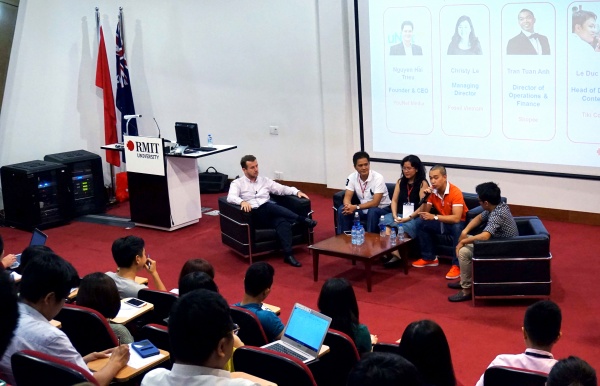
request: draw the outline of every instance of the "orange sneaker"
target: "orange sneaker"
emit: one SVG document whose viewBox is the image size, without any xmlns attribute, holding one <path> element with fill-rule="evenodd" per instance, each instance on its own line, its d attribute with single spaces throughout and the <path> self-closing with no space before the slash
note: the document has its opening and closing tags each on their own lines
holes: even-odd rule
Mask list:
<svg viewBox="0 0 600 386">
<path fill-rule="evenodd" d="M 429 260 L 419 259 L 412 263 L 412 266 L 417 268 L 421 268 L 431 266 L 431 267 L 438 266 L 439 264 L 439 262 L 437 258 L 433 259 L 435 260 Z"/>
<path fill-rule="evenodd" d="M 460 270 L 459 266 L 457 266 L 453 265 L 446 275 L 446 279 L 450 280 L 460 278 Z"/>
</svg>

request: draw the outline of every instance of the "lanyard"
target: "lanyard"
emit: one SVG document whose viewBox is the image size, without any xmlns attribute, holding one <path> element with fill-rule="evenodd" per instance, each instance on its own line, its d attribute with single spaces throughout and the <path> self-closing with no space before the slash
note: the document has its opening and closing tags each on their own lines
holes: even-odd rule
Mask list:
<svg viewBox="0 0 600 386">
<path fill-rule="evenodd" d="M 359 176 L 358 174 L 357 179 L 362 192 L 362 196 L 363 200 L 365 197 L 365 193 L 368 183 L 368 181 L 365 181 L 364 185 L 364 187 L 360 178 L 360 174 Z"/>
<path fill-rule="evenodd" d="M 525 355 L 532 356 L 538 358 L 554 359 L 553 358 L 553 357 L 549 355 L 542 354 L 531 352 L 525 352 Z"/>
<path fill-rule="evenodd" d="M 407 197 L 407 201 L 405 202 L 409 203 L 410 201 L 410 197 L 411 193 L 414 188 L 414 183 L 412 184 L 407 184 L 407 190 L 408 192 Z"/>
</svg>

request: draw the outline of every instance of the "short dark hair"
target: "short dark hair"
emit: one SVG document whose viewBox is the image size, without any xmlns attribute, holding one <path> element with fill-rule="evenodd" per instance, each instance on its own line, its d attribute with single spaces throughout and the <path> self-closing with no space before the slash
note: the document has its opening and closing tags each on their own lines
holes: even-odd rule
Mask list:
<svg viewBox="0 0 600 386">
<path fill-rule="evenodd" d="M 415 366 L 407 360 L 399 355 L 393 353 L 377 352 L 372 352 L 364 355 L 358 363 L 354 367 L 349 374 L 348 379 L 347 386 L 394 386 L 398 385 L 409 386 L 419 386 L 423 384 L 419 374 Z"/>
<path fill-rule="evenodd" d="M 29 262 L 37 256 L 44 254 L 51 253 L 55 252 L 49 247 L 45 245 L 36 245 L 34 246 L 29 246 L 24 249 L 21 255 L 20 264 L 18 268 L 17 267 L 17 272 L 22 273 Z"/>
<path fill-rule="evenodd" d="M 171 345 L 171 352 L 176 362 L 186 364 L 203 365 L 215 350 L 220 340 L 225 337 L 233 338 L 232 332 L 234 328 L 230 313 L 229 305 L 221 295 L 215 292 L 203 289 L 199 289 L 188 293 L 178 299 L 171 310 L 168 325 L 169 337 Z"/>
<path fill-rule="evenodd" d="M 50 293 L 54 292 L 56 299 L 64 299 L 70 293 L 71 289 L 78 286 L 79 282 L 79 278 L 76 270 L 70 263 L 54 253 L 46 253 L 36 257 L 28 263 L 24 271 L 20 287 L 20 298 L 30 302 L 35 303 Z"/>
<path fill-rule="evenodd" d="M 247 168 L 247 162 L 252 162 L 256 161 L 256 157 L 252 155 L 246 155 L 241 158 L 240 164 L 243 170 Z"/>
<path fill-rule="evenodd" d="M 268 262 L 257 262 L 250 265 L 245 274 L 244 285 L 245 293 L 253 297 L 258 295 L 265 290 L 271 287 L 273 283 L 274 269 Z"/>
<path fill-rule="evenodd" d="M 561 330 L 562 315 L 559 306 L 551 300 L 543 300 L 535 303 L 527 308 L 524 318 L 524 329 L 531 342 L 539 346 L 547 346 L 552 344 L 559 338 Z"/>
<path fill-rule="evenodd" d="M 370 157 L 368 153 L 363 151 L 358 151 L 360 152 L 356 152 L 353 156 L 353 165 L 356 166 L 358 161 L 361 159 L 366 158 L 369 163 L 370 161 Z"/>
<path fill-rule="evenodd" d="M 475 189 L 478 196 L 481 201 L 486 201 L 493 205 L 498 205 L 501 201 L 501 192 L 499 187 L 496 183 L 492 182 L 486 182 L 481 184 L 477 185 Z"/>
<path fill-rule="evenodd" d="M 188 274 L 194 272 L 204 272 L 210 276 L 213 280 L 215 276 L 215 271 L 211 263 L 204 259 L 198 258 L 190 259 L 185 262 L 180 272 L 178 281 L 181 281 L 182 278 Z"/>
<path fill-rule="evenodd" d="M 532 17 L 536 18 L 535 17 L 534 14 L 531 10 L 527 9 L 523 8 L 525 9 L 522 9 L 519 13 L 519 14 L 525 12 L 526 12 L 532 15 Z"/>
<path fill-rule="evenodd" d="M 14 283 L 9 274 L 3 270 L 0 270 L 0 310 L 2 310 L 2 317 L 0 317 L 0 357 L 2 356 L 10 343 L 14 334 L 13 333 L 16 327 L 19 316 L 17 294 Z"/>
<path fill-rule="evenodd" d="M 115 318 L 120 309 L 121 304 L 118 290 L 114 280 L 107 275 L 101 272 L 96 272 L 87 275 L 81 280 L 77 295 L 77 305 L 90 308 L 96 310 L 106 318 L 109 319 Z"/>
<path fill-rule="evenodd" d="M 131 236 L 122 237 L 115 240 L 112 245 L 112 252 L 113 258 L 118 267 L 123 268 L 128 268 L 133 265 L 137 255 L 141 256 L 145 247 L 145 243 L 143 239 L 137 236 L 129 235 Z"/>
<path fill-rule="evenodd" d="M 443 176 L 447 176 L 447 172 L 445 166 L 438 164 L 436 165 L 434 165 L 430 170 L 430 172 L 438 170 Z"/>
<path fill-rule="evenodd" d="M 209 290 L 214 292 L 218 292 L 218 288 L 216 284 L 212 278 L 211 278 L 206 272 L 192 272 L 186 275 L 180 279 L 178 283 L 179 295 L 182 296 L 191 291 L 198 289 L 204 289 Z"/>
<path fill-rule="evenodd" d="M 431 320 L 420 320 L 411 323 L 406 327 L 401 338 L 398 351 L 399 354 L 414 364 L 426 384 L 430 384 L 442 386 L 456 385 L 456 381 L 449 347 L 447 339 L 441 327 L 435 322 Z"/>
<path fill-rule="evenodd" d="M 592 18 L 597 21 L 597 16 L 594 12 L 586 10 L 580 9 L 577 7 L 573 7 L 572 10 L 573 11 L 572 18 L 572 33 L 576 32 L 575 31 L 575 26 L 578 25 L 583 26 L 583 25 L 587 20 Z"/>
<path fill-rule="evenodd" d="M 574 356 L 568 356 L 570 357 L 559 360 L 552 368 L 548 376 L 546 386 L 597 386 L 597 377 L 596 372 L 586 361 Z"/>
<path fill-rule="evenodd" d="M 408 21 L 404 21 L 401 25 L 401 30 L 405 29 L 404 28 L 404 26 L 409 25 L 414 31 L 414 26 L 412 22 L 407 20 Z"/>
</svg>

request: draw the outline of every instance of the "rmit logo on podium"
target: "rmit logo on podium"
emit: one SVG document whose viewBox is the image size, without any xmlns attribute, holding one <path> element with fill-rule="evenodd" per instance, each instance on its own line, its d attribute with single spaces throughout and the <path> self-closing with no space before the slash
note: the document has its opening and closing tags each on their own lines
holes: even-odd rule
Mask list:
<svg viewBox="0 0 600 386">
<path fill-rule="evenodd" d="M 127 171 L 164 176 L 165 169 L 164 158 L 164 151 L 162 139 L 151 137 L 125 136 L 124 141 L 127 150 L 126 155 Z"/>
</svg>

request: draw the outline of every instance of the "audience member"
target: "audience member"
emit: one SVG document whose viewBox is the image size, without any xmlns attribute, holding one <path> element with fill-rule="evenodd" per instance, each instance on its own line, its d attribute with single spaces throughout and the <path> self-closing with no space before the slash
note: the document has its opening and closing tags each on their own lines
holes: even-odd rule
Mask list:
<svg viewBox="0 0 600 386">
<path fill-rule="evenodd" d="M 457 383 L 455 376 L 448 342 L 442 329 L 436 322 L 429 320 L 421 320 L 410 323 L 405 329 L 399 344 L 399 354 L 415 365 L 420 374 L 425 384 L 429 386 L 455 386 Z"/>
<path fill-rule="evenodd" d="M 129 359 L 129 348 L 126 344 L 101 352 L 94 352 L 83 357 L 77 352 L 64 332 L 49 323 L 59 312 L 63 306 L 66 298 L 72 288 L 76 286 L 79 279 L 76 271 L 71 264 L 55 254 L 44 254 L 34 258 L 26 267 L 20 287 L 19 319 L 13 340 L 4 354 L 0 363 L 0 372 L 5 373 L 8 383 L 15 384 L 11 366 L 11 357 L 15 352 L 27 349 L 39 351 L 56 357 L 79 366 L 84 370 L 88 370 L 86 363 L 97 359 L 109 357 L 107 364 L 100 370 L 92 374 L 100 385 L 108 385 L 118 371 L 126 365 Z"/>
<path fill-rule="evenodd" d="M 221 295 L 212 291 L 201 289 L 186 294 L 177 301 L 171 311 L 169 321 L 169 335 L 171 346 L 171 355 L 174 360 L 172 370 L 161 368 L 150 371 L 142 381 L 141 386 L 196 385 L 258 385 L 251 381 L 243 379 L 231 379 L 230 372 L 223 370 L 233 351 L 235 326 L 232 321 L 228 304 Z"/>
<path fill-rule="evenodd" d="M 372 344 L 377 343 L 377 337 L 370 334 L 366 325 L 359 323 L 359 311 L 355 293 L 352 286 L 348 280 L 344 278 L 330 278 L 324 284 L 319 295 L 318 302 L 318 309 L 324 314 L 332 318 L 330 327 L 346 334 L 352 338 L 358 350 L 359 354 L 363 354 L 372 350 Z"/>
<path fill-rule="evenodd" d="M 574 356 L 568 356 L 570 357 L 559 360 L 552 368 L 547 378 L 546 386 L 597 386 L 597 377 L 596 372 L 586 361 Z"/>
<path fill-rule="evenodd" d="M 128 344 L 134 341 L 133 337 L 127 327 L 121 324 L 114 323 L 110 320 L 116 317 L 121 307 L 121 303 L 118 291 L 115 282 L 105 274 L 100 272 L 87 274 L 81 281 L 77 295 L 77 305 L 94 309 L 108 319 L 111 328 L 119 340 L 120 344 Z"/>
<path fill-rule="evenodd" d="M 214 280 L 215 275 L 215 271 L 213 266 L 207 260 L 199 258 L 193 258 L 195 259 L 190 259 L 185 262 L 180 272 L 178 283 L 180 283 L 183 277 L 193 272 L 205 272 L 210 278 Z M 180 288 L 175 288 L 169 291 L 176 294 L 180 294 Z"/>
<path fill-rule="evenodd" d="M 273 341 L 281 338 L 284 328 L 283 324 L 277 315 L 268 309 L 263 309 L 262 302 L 270 295 L 274 274 L 274 268 L 269 264 L 265 262 L 259 262 L 251 264 L 245 275 L 244 284 L 245 293 L 242 301 L 234 305 L 242 307 L 254 313 L 258 318 L 269 341 Z"/>
<path fill-rule="evenodd" d="M 17 300 L 17 295 L 14 283 L 10 277 L 9 274 L 0 270 L 0 308 L 2 316 L 0 318 L 0 356 L 1 358 L 13 337 L 13 333 L 17 325 L 17 321 L 19 316 Z M 0 379 L 2 379 L 2 375 L 0 373 Z"/>
<path fill-rule="evenodd" d="M 454 250 L 459 241 L 460 236 L 465 224 L 467 209 L 461 190 L 447 181 L 447 175 L 446 168 L 441 165 L 435 165 L 430 169 L 429 176 L 431 187 L 424 191 L 429 194 L 428 201 L 418 209 L 419 219 L 417 223 L 417 234 L 422 258 L 414 262 L 411 266 L 419 268 L 431 266 L 438 266 L 439 262 L 434 253 L 432 234 L 446 234 L 450 239 Z M 456 279 L 460 277 L 459 263 L 455 251 L 453 251 L 452 262 L 452 267 L 446 275 L 446 279 Z M 434 207 L 438 214 L 429 213 Z"/>
<path fill-rule="evenodd" d="M 379 224 L 380 216 L 384 216 L 391 212 L 389 193 L 384 178 L 380 173 L 370 170 L 370 157 L 368 153 L 360 151 L 353 154 L 353 164 L 356 171 L 349 175 L 346 181 L 346 188 L 343 203 L 337 210 L 338 222 L 337 234 L 351 230 L 355 213 L 359 213 L 361 221 L 366 221 L 366 232 L 380 233 Z M 355 194 L 361 204 L 358 205 L 352 204 L 352 199 Z"/>
<path fill-rule="evenodd" d="M 204 289 L 219 293 L 218 288 L 214 281 L 207 273 L 203 272 L 195 271 L 197 272 L 192 272 L 180 278 L 178 286 L 179 286 L 179 295 L 182 296 L 191 291 L 198 289 Z"/>
<path fill-rule="evenodd" d="M 348 379 L 347 386 L 419 386 L 424 385 L 415 366 L 407 360 L 399 355 L 391 353 L 374 352 L 365 354 L 350 372 Z"/>
<path fill-rule="evenodd" d="M 460 235 L 459 241 L 456 247 L 456 252 L 460 266 L 460 281 L 456 283 L 449 283 L 448 287 L 461 290 L 456 294 L 451 296 L 447 299 L 452 302 L 457 302 L 466 301 L 472 299 L 471 287 L 472 285 L 472 260 L 474 247 L 473 243 L 478 240 L 488 240 L 491 238 L 505 238 L 518 236 L 518 228 L 510 210 L 507 204 L 501 201 L 501 191 L 497 184 L 490 182 L 486 182 L 477 186 L 476 190 L 480 204 L 484 211 L 470 221 Z M 478 228 L 482 224 L 486 224 L 482 232 L 476 235 L 470 235 L 472 231 Z"/>
<path fill-rule="evenodd" d="M 2 270 L 8 268 L 13 264 L 16 262 L 16 256 L 13 254 L 4 255 L 4 242 L 1 235 L 0 236 L 0 270 Z"/>
<path fill-rule="evenodd" d="M 45 245 L 35 245 L 33 246 L 29 246 L 23 250 L 20 260 L 20 264 L 16 271 L 21 274 L 23 273 L 27 264 L 37 256 L 48 253 L 54 253 L 54 251 L 49 247 Z"/>
<path fill-rule="evenodd" d="M 552 348 L 562 335 L 561 330 L 562 315 L 559 306 L 555 303 L 549 300 L 544 300 L 535 303 L 527 308 L 524 318 L 524 326 L 522 327 L 526 348 L 524 354 L 503 354 L 499 355 L 492 361 L 488 367 L 495 366 L 504 366 L 535 371 L 548 374 L 557 361 L 554 358 L 551 352 Z M 483 374 L 475 386 L 484 386 Z"/>
<path fill-rule="evenodd" d="M 140 270 L 145 270 L 152 276 L 154 283 L 158 290 L 167 290 L 161 280 L 157 270 L 157 263 L 146 254 L 145 243 L 142 238 L 135 236 L 126 236 L 113 241 L 112 250 L 113 257 L 118 267 L 118 272 L 107 272 L 106 274 L 115 281 L 121 298 L 136 297 L 140 289 L 146 288 L 146 286 L 135 282 L 136 275 Z"/>
<path fill-rule="evenodd" d="M 309 217 L 297 214 L 289 209 L 270 200 L 270 195 L 292 195 L 301 198 L 310 199 L 307 195 L 296 188 L 282 185 L 266 177 L 259 176 L 258 163 L 254 155 L 245 155 L 240 162 L 244 176 L 236 179 L 231 183 L 227 198 L 227 202 L 240 206 L 242 211 L 251 213 L 253 221 L 261 228 L 274 228 L 284 253 L 284 262 L 294 267 L 301 267 L 301 263 L 296 260 L 292 252 L 292 224 L 297 222 L 305 224 L 308 228 L 314 228 L 318 223 Z"/>
</svg>

